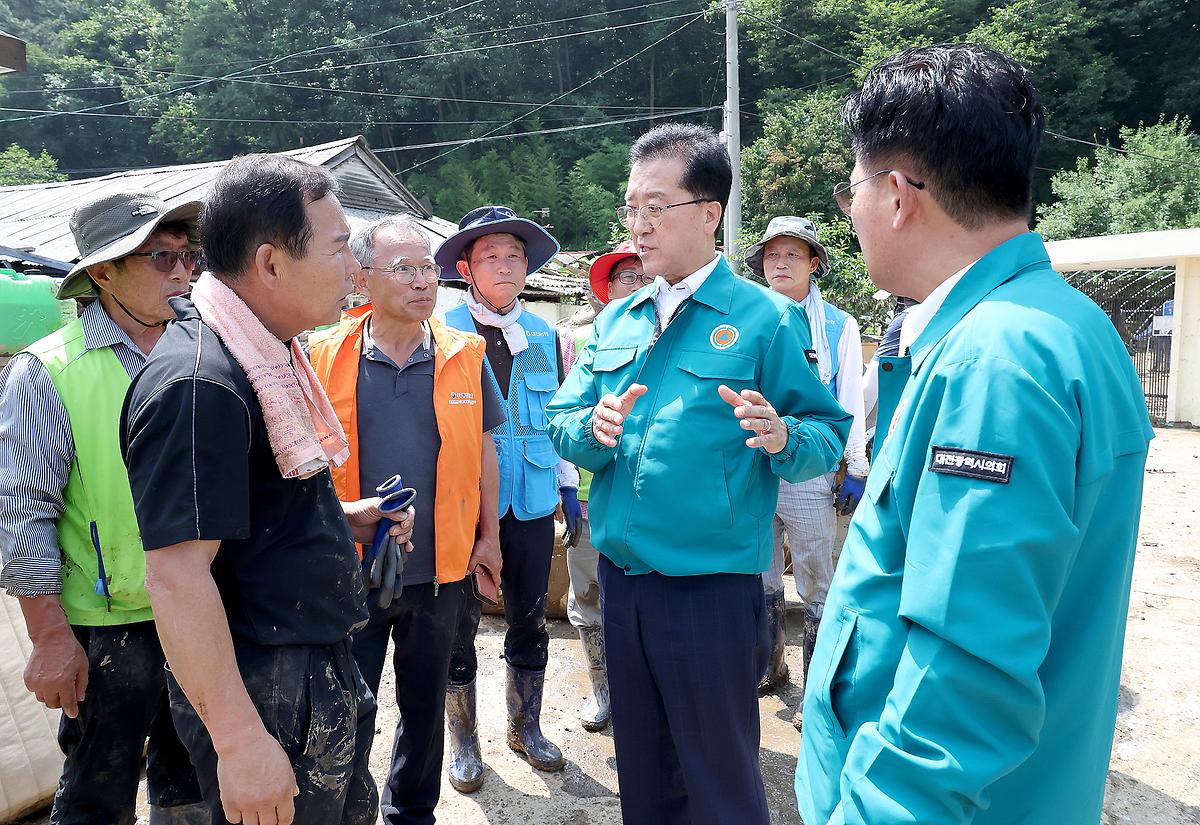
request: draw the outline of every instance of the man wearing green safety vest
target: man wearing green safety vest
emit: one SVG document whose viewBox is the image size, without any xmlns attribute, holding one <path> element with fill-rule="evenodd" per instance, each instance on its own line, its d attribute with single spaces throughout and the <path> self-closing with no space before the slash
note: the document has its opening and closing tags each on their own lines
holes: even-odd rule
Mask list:
<svg viewBox="0 0 1200 825">
<path fill-rule="evenodd" d="M 24 683 L 46 707 L 64 709 L 58 739 L 66 757 L 50 820 L 53 824 L 126 825 L 133 822 L 143 750 L 149 740 L 147 772 L 151 824 L 210 822 L 189 758 L 176 734 L 169 710 L 161 650 L 145 588 L 145 561 L 125 468 L 120 454 L 118 421 L 126 389 L 175 314 L 166 300 L 189 291 L 189 277 L 197 262 L 199 201 L 169 207 L 153 192 L 113 193 L 78 208 L 69 222 L 82 258 L 59 287 L 60 300 L 98 294 L 78 319 L 19 353 L 0 375 L 0 543 L 4 564 L 0 583 L 20 604 L 33 646 Z"/>
<path fill-rule="evenodd" d="M 1122 651 L 1150 428 L 1141 388 L 1123 343 L 1106 315 L 1053 271 L 1042 238 L 1028 231 L 1034 165 L 1043 130 L 1043 110 L 1027 71 L 1009 58 L 970 43 L 909 49 L 876 65 L 842 111 L 857 160 L 850 180 L 834 189 L 839 207 L 852 218 L 871 277 L 880 288 L 919 300 L 905 318 L 900 355 L 880 359 L 878 424 L 873 464 L 828 596 L 805 691 L 802 743 L 795 784 L 801 817 L 809 825 L 1030 825 L 1099 822 L 1116 715 Z"/>
</svg>

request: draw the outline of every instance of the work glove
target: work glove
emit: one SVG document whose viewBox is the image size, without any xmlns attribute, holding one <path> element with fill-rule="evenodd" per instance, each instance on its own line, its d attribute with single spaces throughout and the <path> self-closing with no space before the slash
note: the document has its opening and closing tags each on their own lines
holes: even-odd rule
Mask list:
<svg viewBox="0 0 1200 825">
<path fill-rule="evenodd" d="M 839 515 L 849 515 L 853 513 L 864 494 L 866 478 L 847 474 L 835 494 L 835 509 Z"/>
<path fill-rule="evenodd" d="M 564 486 L 559 488 L 563 514 L 566 527 L 564 538 L 564 546 L 569 548 L 577 546 L 580 536 L 583 516 L 581 506 L 577 494 L 577 488 Z"/>
<path fill-rule="evenodd" d="M 402 591 L 401 580 L 407 556 L 403 548 L 389 534 L 378 551 L 371 565 L 368 583 L 369 589 L 378 588 L 378 604 L 381 609 L 387 609 Z"/>
<path fill-rule="evenodd" d="M 368 589 L 379 588 L 379 608 L 386 609 L 401 594 L 397 584 L 401 579 L 407 557 L 404 548 L 400 547 L 389 532 L 392 522 L 385 516 L 378 525 L 375 537 L 364 559 Z M 376 492 L 381 496 L 380 510 L 386 514 L 406 509 L 416 500 L 416 489 L 404 487 L 400 475 L 395 475 L 376 488 Z"/>
</svg>

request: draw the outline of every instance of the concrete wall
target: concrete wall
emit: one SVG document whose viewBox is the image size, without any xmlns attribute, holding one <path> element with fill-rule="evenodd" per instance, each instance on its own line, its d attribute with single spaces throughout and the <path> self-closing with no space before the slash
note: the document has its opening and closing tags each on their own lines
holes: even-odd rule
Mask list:
<svg viewBox="0 0 1200 825">
<path fill-rule="evenodd" d="M 1174 299 L 1174 313 L 1167 406 L 1167 421 L 1174 423 L 1183 423 L 1200 426 L 1200 257 L 1188 257 L 1177 260 Z"/>
</svg>

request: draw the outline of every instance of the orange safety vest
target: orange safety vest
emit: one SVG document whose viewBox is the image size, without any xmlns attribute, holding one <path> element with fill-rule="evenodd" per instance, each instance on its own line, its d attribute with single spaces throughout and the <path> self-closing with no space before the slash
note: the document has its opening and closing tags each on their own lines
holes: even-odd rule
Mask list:
<svg viewBox="0 0 1200 825">
<path fill-rule="evenodd" d="M 485 343 L 481 336 L 452 329 L 432 317 L 429 322 L 435 344 L 433 401 L 441 445 L 437 461 L 437 481 L 434 502 L 435 558 L 436 582 L 442 584 L 464 579 L 475 540 L 480 504 L 481 452 L 483 443 L 482 378 Z M 372 311 L 370 303 L 344 313 L 339 325 L 313 334 L 309 340 L 310 360 L 348 437 L 350 458 L 332 471 L 335 490 L 342 501 L 354 501 L 361 498 L 357 411 L 357 387 L 364 326 Z M 419 499 L 416 506 L 430 506 Z"/>
</svg>

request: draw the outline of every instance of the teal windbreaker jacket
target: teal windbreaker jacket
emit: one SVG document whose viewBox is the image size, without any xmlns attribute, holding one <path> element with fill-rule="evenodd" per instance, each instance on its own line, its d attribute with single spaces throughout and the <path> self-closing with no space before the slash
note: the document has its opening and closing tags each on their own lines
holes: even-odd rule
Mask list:
<svg viewBox="0 0 1200 825">
<path fill-rule="evenodd" d="M 825 473 L 843 453 L 851 419 L 820 381 L 807 357 L 811 346 L 807 316 L 798 303 L 735 275 L 723 258 L 650 348 L 655 326 L 654 285 L 647 286 L 597 316 L 592 337 L 548 409 L 550 435 L 560 455 L 595 474 L 588 499 L 593 544 L 627 574 L 694 575 L 716 573 L 759 574 L 769 566 L 773 547 L 771 525 L 776 506 L 779 478 L 797 482 Z M 783 452 L 773 456 L 744 444 L 749 435 L 716 389 L 723 383 L 738 392 L 748 388 L 761 392 L 788 424 L 789 440 Z M 649 388 L 633 407 L 616 448 L 606 448 L 591 437 L 591 408 L 607 393 L 621 394 L 635 381 Z"/>
<path fill-rule="evenodd" d="M 911 348 L 911 355 L 881 361 L 880 443 L 828 596 L 805 691 L 802 742 L 795 783 L 800 812 L 808 825 L 1083 825 L 1099 821 L 1115 721 L 1123 643 L 1150 428 L 1141 387 L 1124 344 L 1106 315 L 1053 271 L 1041 237 L 1027 232 L 993 249 L 964 274 Z"/>
</svg>

